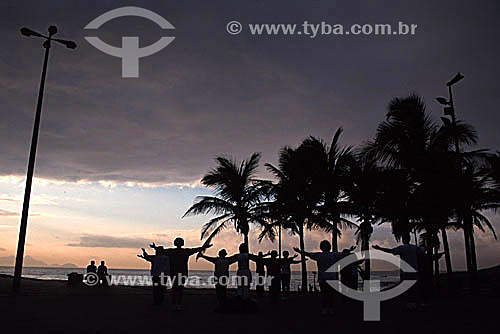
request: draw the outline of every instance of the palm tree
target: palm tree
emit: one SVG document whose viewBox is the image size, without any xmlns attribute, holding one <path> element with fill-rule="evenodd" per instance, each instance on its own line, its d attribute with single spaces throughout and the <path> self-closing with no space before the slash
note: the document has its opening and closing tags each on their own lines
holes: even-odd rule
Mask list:
<svg viewBox="0 0 500 334">
<path fill-rule="evenodd" d="M 195 202 L 187 211 L 183 217 L 201 214 L 213 214 L 217 216 L 211 219 L 203 226 L 200 239 L 207 238 L 205 243 L 209 243 L 218 234 L 230 225 L 231 223 L 238 233 L 242 234 L 244 238 L 244 242 L 248 244 L 248 235 L 251 223 L 261 224 L 265 223 L 260 216 L 259 204 L 268 191 L 266 182 L 255 179 L 255 175 L 257 170 L 260 158 L 260 154 L 254 152 L 251 157 L 239 163 L 232 159 L 224 156 L 220 156 L 215 159 L 217 163 L 217 167 L 211 170 L 202 178 L 201 183 L 206 186 L 214 190 L 216 196 L 200 196 L 196 198 Z"/>
<path fill-rule="evenodd" d="M 352 207 L 347 199 L 345 191 L 352 181 L 350 172 L 352 167 L 355 163 L 355 159 L 352 147 L 349 146 L 341 147 L 339 143 L 339 138 L 343 131 L 342 128 L 338 128 L 334 135 L 330 145 L 325 144 L 322 140 L 314 137 L 310 137 L 303 141 L 303 145 L 314 151 L 321 155 L 321 161 L 326 163 L 319 164 L 318 167 L 322 167 L 326 170 L 316 172 L 324 178 L 322 183 L 323 187 L 323 200 L 320 209 L 328 220 L 324 222 L 325 224 L 315 227 L 332 233 L 332 250 L 338 253 L 338 239 L 341 235 L 341 229 L 354 226 L 352 222 L 344 218 L 352 214 Z"/>
<path fill-rule="evenodd" d="M 490 155 L 488 159 L 489 164 L 488 169 L 489 167 L 489 171 L 488 173 L 493 183 L 492 186 L 499 191 L 500 191 L 500 151 L 497 151 L 496 154 Z"/>
<path fill-rule="evenodd" d="M 452 214 L 448 195 L 453 174 L 460 170 L 459 157 L 453 150 L 455 140 L 461 145 L 475 144 L 477 139 L 474 129 L 469 125 L 460 121 L 454 126 L 447 119 L 443 119 L 444 125 L 440 127 L 434 123 L 426 112 L 426 107 L 423 99 L 414 94 L 401 98 L 395 98 L 389 103 L 387 117 L 379 126 L 374 140 L 370 141 L 364 148 L 364 152 L 372 154 L 387 167 L 393 169 L 401 180 L 398 195 L 392 197 L 397 198 L 387 218 L 391 221 L 396 238 L 411 231 L 419 221 L 429 227 L 439 223 L 446 255 L 447 269 L 451 275 L 451 259 L 447 239 L 446 230 L 450 225 L 448 221 Z M 411 203 L 417 199 L 426 199 L 425 204 Z M 391 192 L 397 191 L 391 188 Z M 453 162 L 450 169 L 450 162 Z"/>
<path fill-rule="evenodd" d="M 491 155 L 488 159 L 488 161 L 489 165 L 485 168 L 487 168 L 487 172 L 492 182 L 491 181 L 491 186 L 495 195 L 497 199 L 497 203 L 500 203 L 500 151 L 497 151 L 496 154 Z"/>
<path fill-rule="evenodd" d="M 401 180 L 403 188 L 399 187 L 398 198 L 391 213 L 392 225 L 397 239 L 404 234 L 409 234 L 411 230 L 409 208 L 409 201 L 415 180 L 416 172 L 425 160 L 425 155 L 430 138 L 436 127 L 427 114 L 425 104 L 422 98 L 415 94 L 405 97 L 392 99 L 389 103 L 385 121 L 378 126 L 375 138 L 367 143 L 363 149 L 364 154 L 371 154 L 388 168 L 394 170 L 393 175 Z"/>
<path fill-rule="evenodd" d="M 380 213 L 381 199 L 384 171 L 377 163 L 373 156 L 368 155 L 359 155 L 357 158 L 357 163 L 351 170 L 353 183 L 346 189 L 348 199 L 352 206 L 353 214 L 360 223 L 356 233 L 358 243 L 361 243 L 361 251 L 369 250 L 369 242 L 373 229 L 373 225 L 380 222 L 382 217 Z M 368 259 L 365 263 L 365 276 L 363 277 L 366 281 L 370 279 L 370 262 Z"/>
<path fill-rule="evenodd" d="M 472 273 L 477 273 L 477 264 L 474 233 L 474 226 L 484 232 L 486 227 L 491 231 L 496 239 L 497 239 L 494 229 L 487 216 L 483 215 L 483 211 L 492 210 L 497 210 L 500 206 L 497 190 L 491 185 L 490 170 L 486 168 L 482 168 L 473 163 L 467 163 L 458 177 L 455 183 L 454 190 L 455 196 L 453 198 L 456 204 L 456 215 L 463 219 L 462 228 L 468 232 L 463 235 L 469 238 L 470 248 L 471 265 Z"/>
<path fill-rule="evenodd" d="M 276 177 L 278 181 L 273 187 L 273 196 L 274 200 L 270 205 L 269 212 L 272 212 L 273 221 L 282 227 L 289 230 L 291 234 L 299 235 L 300 250 L 305 251 L 304 234 L 304 229 L 308 227 L 312 228 L 320 225 L 324 225 L 324 220 L 318 207 L 323 195 L 323 184 L 324 178 L 321 172 L 325 170 L 326 161 L 322 154 L 322 147 L 312 146 L 302 143 L 298 148 L 294 149 L 287 146 L 282 148 L 279 155 L 279 167 L 276 167 L 271 164 L 266 164 L 269 171 Z M 302 282 L 302 291 L 307 291 L 307 272 L 305 258 L 301 256 Z M 268 230 L 273 229 L 270 226 Z"/>
<path fill-rule="evenodd" d="M 449 125 L 445 123 L 442 127 L 431 132 L 424 158 L 420 164 L 415 176 L 416 184 L 411 199 L 411 204 L 414 215 L 421 225 L 416 228 L 421 231 L 425 229 L 428 240 L 435 240 L 431 243 L 426 243 L 435 247 L 430 247 L 436 254 L 438 250 L 434 248 L 440 244 L 438 240 L 440 233 L 444 250 L 446 266 L 449 280 L 452 278 L 452 270 L 451 255 L 448 241 L 447 232 L 447 228 L 457 228 L 458 226 L 451 221 L 454 215 L 453 187 L 457 176 L 460 171 L 460 166 L 457 162 L 457 154 L 452 148 L 454 138 L 449 134 L 448 130 Z M 474 132 L 468 132 L 472 136 Z M 437 267 L 438 261 L 434 266 Z"/>
</svg>

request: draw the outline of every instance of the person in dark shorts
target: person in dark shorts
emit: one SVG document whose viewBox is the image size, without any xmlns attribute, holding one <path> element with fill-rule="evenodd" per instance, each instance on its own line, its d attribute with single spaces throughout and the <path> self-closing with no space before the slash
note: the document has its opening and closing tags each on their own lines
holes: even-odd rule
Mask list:
<svg viewBox="0 0 500 334">
<path fill-rule="evenodd" d="M 290 258 L 289 256 L 289 252 L 287 251 L 283 251 L 283 257 L 281 260 L 280 276 L 281 282 L 281 291 L 282 289 L 284 295 L 288 295 L 290 291 L 291 273 L 291 269 L 290 265 L 293 264 L 297 264 L 301 262 L 294 259 L 298 256 L 295 255 L 294 257 Z"/>
<path fill-rule="evenodd" d="M 317 262 L 318 276 L 318 282 L 320 287 L 321 297 L 321 315 L 334 315 L 334 302 L 335 290 L 328 283 L 328 281 L 337 280 L 337 273 L 328 271 L 334 264 L 342 258 L 342 254 L 338 252 L 331 252 L 331 245 L 329 241 L 323 240 L 320 244 L 321 252 L 302 252 L 298 247 L 293 249 L 302 256 L 308 257 Z"/>
<path fill-rule="evenodd" d="M 172 303 L 174 306 L 174 310 L 182 310 L 183 308 L 182 303 L 183 289 L 188 277 L 188 263 L 189 257 L 199 252 L 202 252 L 213 245 L 208 244 L 195 248 L 183 248 L 184 244 L 184 240 L 179 237 L 174 240 L 175 248 L 171 248 L 160 251 L 159 255 L 168 255 L 170 260 L 170 274 L 172 282 Z M 156 250 L 159 247 L 154 244 L 149 245 Z"/>
<path fill-rule="evenodd" d="M 211 257 L 198 253 L 197 259 L 201 257 L 202 258 L 214 264 L 214 271 L 216 294 L 218 302 L 218 309 L 220 310 L 224 309 L 226 305 L 227 293 L 227 288 L 229 281 L 229 266 L 234 263 L 238 262 L 238 256 L 237 254 L 227 258 L 227 252 L 225 249 L 221 249 L 218 254 L 218 257 Z"/>
<path fill-rule="evenodd" d="M 266 277 L 265 267 L 264 260 L 264 256 L 263 252 L 259 252 L 254 262 L 256 263 L 256 272 L 257 276 L 256 289 L 256 293 L 258 297 L 262 297 L 264 294 L 264 289 Z"/>
<path fill-rule="evenodd" d="M 269 290 L 273 301 L 277 301 L 279 299 L 281 290 L 281 268 L 284 262 L 283 259 L 278 259 L 278 253 L 275 249 L 270 252 L 271 259 L 263 259 L 265 265 L 267 270 L 267 274 L 271 279 L 271 284 Z M 292 260 L 295 258 L 293 256 Z M 289 261 L 290 259 L 286 260 Z"/>
<path fill-rule="evenodd" d="M 161 247 L 157 247 L 155 255 L 149 255 L 143 247 L 142 250 L 142 254 L 138 255 L 137 256 L 151 263 L 151 268 L 150 272 L 152 277 L 152 281 L 153 301 L 154 305 L 161 305 L 165 297 L 166 290 L 165 281 L 166 277 L 168 277 L 170 269 L 169 256 L 165 255 L 158 255 L 163 253 L 163 247 L 159 246 Z"/>
<path fill-rule="evenodd" d="M 401 281 L 408 280 L 414 280 L 418 282 L 420 268 L 418 266 L 419 259 L 424 253 L 424 249 L 425 248 L 410 244 L 410 235 L 406 233 L 402 238 L 403 245 L 393 248 L 386 248 L 376 245 L 371 246 L 375 249 L 391 254 L 400 256 L 401 260 L 409 264 L 413 268 L 415 272 L 406 272 L 400 269 L 400 277 Z M 405 308 L 408 310 L 416 310 L 418 302 L 418 287 L 421 284 L 415 284 L 405 294 L 407 300 Z"/>
</svg>

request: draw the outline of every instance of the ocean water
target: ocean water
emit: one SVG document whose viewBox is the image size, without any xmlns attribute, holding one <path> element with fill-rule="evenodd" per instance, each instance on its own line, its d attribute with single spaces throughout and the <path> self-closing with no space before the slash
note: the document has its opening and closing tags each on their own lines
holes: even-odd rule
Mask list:
<svg viewBox="0 0 500 334">
<path fill-rule="evenodd" d="M 23 277 L 50 280 L 67 280 L 67 274 L 74 272 L 82 274 L 86 272 L 85 268 L 25 267 L 23 269 Z M 188 286 L 195 288 L 213 288 L 214 286 L 209 283 L 209 277 L 213 275 L 213 271 L 206 271 L 190 270 L 189 275 L 191 278 L 196 277 L 199 279 L 189 279 Z M 378 280 L 382 289 L 395 285 L 399 282 L 399 271 L 376 271 L 372 273 L 372 281 Z M 149 270 L 127 269 L 108 269 L 108 273 L 113 276 L 134 277 L 149 277 Z M 293 271 L 291 277 L 291 291 L 298 291 L 301 284 L 301 272 Z M 14 267 L 0 266 L 0 274 L 4 274 L 13 275 L 14 271 Z M 315 272 L 308 272 L 308 284 L 310 287 L 315 285 L 319 288 L 317 283 L 315 283 Z M 146 285 L 142 280 L 136 280 L 133 285 Z M 230 279 L 229 284 L 230 288 L 236 287 L 236 282 Z M 236 272 L 232 271 L 229 278 L 235 277 Z M 360 287 L 363 285 L 361 278 L 358 283 Z M 124 286 L 124 281 L 117 283 Z"/>
</svg>

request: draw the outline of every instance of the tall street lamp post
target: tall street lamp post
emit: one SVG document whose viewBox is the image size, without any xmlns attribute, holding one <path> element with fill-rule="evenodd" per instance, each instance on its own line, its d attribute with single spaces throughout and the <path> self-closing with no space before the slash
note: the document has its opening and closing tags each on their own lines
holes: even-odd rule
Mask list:
<svg viewBox="0 0 500 334">
<path fill-rule="evenodd" d="M 456 114 L 454 106 L 453 96 L 453 92 L 452 88 L 455 84 L 465 78 L 459 71 L 452 79 L 446 83 L 448 90 L 449 95 L 447 99 L 443 97 L 437 97 L 436 99 L 440 104 L 444 106 L 444 116 L 451 116 L 451 124 L 449 119 L 445 117 L 441 117 L 445 125 L 451 125 L 456 132 Z M 472 266 L 471 261 L 471 252 L 469 240 L 470 238 L 467 226 L 464 230 L 464 236 L 466 243 L 466 248 L 467 268 L 469 272 Z M 460 152 L 458 137 L 458 133 L 455 133 L 454 143 L 455 145 L 455 151 L 457 155 L 457 160 Z M 457 167 L 461 173 L 461 166 L 458 159 Z M 451 260 L 447 257 L 447 266 Z"/>
<path fill-rule="evenodd" d="M 52 38 L 57 32 L 57 27 L 51 25 L 48 29 L 48 36 L 42 34 L 25 27 L 20 29 L 22 35 L 29 37 L 36 37 L 44 39 L 43 45 L 45 51 L 38 97 L 37 105 L 30 150 L 27 174 L 25 190 L 22 213 L 19 235 L 13 284 L 13 288 L 14 292 L 18 292 L 20 288 L 25 243 L 27 226 L 31 191 L 35 162 L 38 138 L 40 123 L 44 90 L 47 68 L 50 47 L 52 42 L 60 43 L 70 49 L 74 49 L 78 46 L 72 41 Z"/>
</svg>

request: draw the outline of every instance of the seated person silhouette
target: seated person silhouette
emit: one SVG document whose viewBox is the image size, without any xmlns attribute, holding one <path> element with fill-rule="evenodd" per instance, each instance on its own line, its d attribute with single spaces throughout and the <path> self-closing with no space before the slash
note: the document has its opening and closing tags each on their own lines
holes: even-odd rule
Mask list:
<svg viewBox="0 0 500 334">
<path fill-rule="evenodd" d="M 99 281 L 103 286 L 107 286 L 107 281 L 106 277 L 108 276 L 107 268 L 104 261 L 101 261 L 101 263 L 97 269 L 97 273 L 99 280 Z"/>
<path fill-rule="evenodd" d="M 91 260 L 90 264 L 87 266 L 86 271 L 88 273 L 97 273 L 97 268 L 95 264 L 95 261 L 93 260 Z"/>
</svg>

